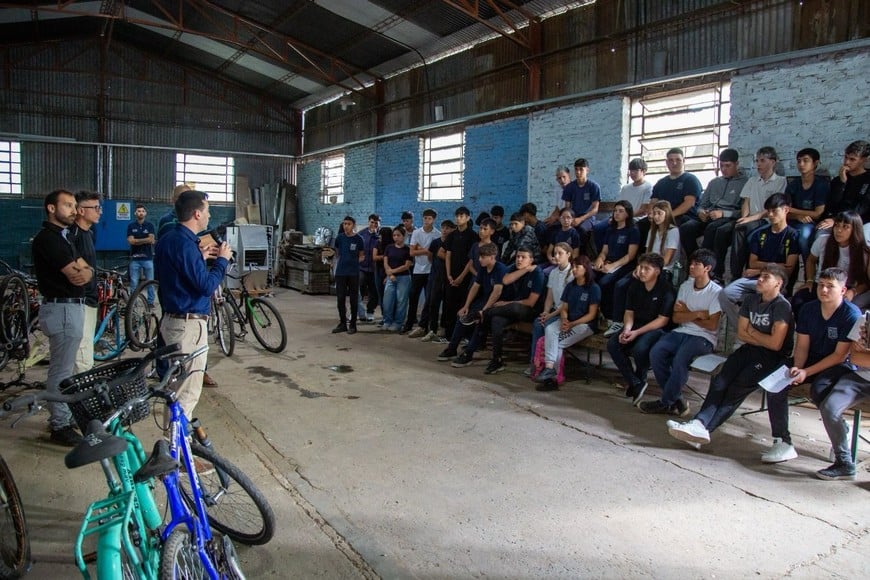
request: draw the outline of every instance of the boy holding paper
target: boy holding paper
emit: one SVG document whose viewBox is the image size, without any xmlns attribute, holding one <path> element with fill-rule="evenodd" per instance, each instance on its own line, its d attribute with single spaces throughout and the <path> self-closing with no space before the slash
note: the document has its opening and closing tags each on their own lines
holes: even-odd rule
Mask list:
<svg viewBox="0 0 870 580">
<path fill-rule="evenodd" d="M 761 267 L 756 284 L 756 292 L 747 295 L 740 308 L 738 322 L 738 337 L 744 344 L 728 357 L 721 370 L 711 381 L 708 393 L 700 410 L 693 419 L 685 423 L 672 420 L 667 421 L 669 432 L 672 436 L 688 443 L 697 449 L 703 444 L 710 443 L 710 433 L 726 421 L 758 386 L 759 382 L 786 363 L 793 346 L 793 319 L 790 304 L 780 293 L 788 278 L 785 269 L 777 264 L 768 264 Z M 771 414 L 771 424 L 775 419 Z"/>
<path fill-rule="evenodd" d="M 815 384 L 817 374 L 844 362 L 850 350 L 851 339 L 847 337 L 861 315 L 860 310 L 845 299 L 847 273 L 840 268 L 827 268 L 820 273 L 817 285 L 817 300 L 808 303 L 801 309 L 796 328 L 797 337 L 794 353 L 794 366 L 789 369 L 789 374 L 793 379 L 791 384 L 797 385 L 810 380 Z M 773 435 L 773 444 L 770 450 L 762 455 L 762 463 L 777 463 L 796 458 L 798 454 L 791 442 L 788 426 L 788 387 L 776 393 L 768 393 L 768 409 Z"/>
</svg>

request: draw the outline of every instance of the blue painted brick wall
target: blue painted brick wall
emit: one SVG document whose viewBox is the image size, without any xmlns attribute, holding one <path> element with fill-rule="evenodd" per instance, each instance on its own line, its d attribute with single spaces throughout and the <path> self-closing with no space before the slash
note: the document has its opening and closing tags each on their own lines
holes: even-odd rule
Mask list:
<svg viewBox="0 0 870 580">
<path fill-rule="evenodd" d="M 376 195 L 373 201 L 372 211 L 379 214 L 383 225 L 392 226 L 401 223 L 401 212 L 412 211 L 415 215 L 415 223 L 421 223 L 421 212 L 426 207 L 431 207 L 437 211 L 440 218 L 446 211 L 449 204 L 422 204 L 418 203 L 421 140 L 417 137 L 413 137 L 379 143 L 377 151 L 375 185 Z"/>
<path fill-rule="evenodd" d="M 467 128 L 466 136 L 465 169 L 464 189 L 465 193 L 465 203 L 472 211 L 473 216 L 483 209 L 487 211 L 494 205 L 501 205 L 505 208 L 506 219 L 527 201 L 528 180 L 529 128 L 528 117 L 511 119 Z"/>
</svg>

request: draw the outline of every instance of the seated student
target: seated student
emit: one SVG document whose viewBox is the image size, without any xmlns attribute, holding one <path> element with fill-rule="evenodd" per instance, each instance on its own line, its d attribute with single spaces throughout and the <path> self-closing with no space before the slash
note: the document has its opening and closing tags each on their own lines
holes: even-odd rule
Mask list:
<svg viewBox="0 0 870 580">
<path fill-rule="evenodd" d="M 593 263 L 593 267 L 596 272 L 596 278 L 602 292 L 602 298 L 601 309 L 605 317 L 611 321 L 614 319 L 614 302 L 612 297 L 615 285 L 619 280 L 632 272 L 640 243 L 640 234 L 633 222 L 633 208 L 631 204 L 623 199 L 615 204 L 610 226 L 605 234 L 605 242 L 598 256 Z"/>
<path fill-rule="evenodd" d="M 519 212 L 526 224 L 532 228 L 538 241 L 538 246 L 541 248 L 545 247 L 548 241 L 548 230 L 559 226 L 555 225 L 550 228 L 542 221 L 537 218 L 537 206 L 533 203 L 529 202 L 524 204 L 520 207 Z M 502 255 L 501 250 L 499 255 Z"/>
<path fill-rule="evenodd" d="M 394 227 L 392 235 L 393 243 L 385 249 L 383 261 L 386 280 L 384 292 L 383 309 L 384 318 L 383 323 L 383 330 L 390 332 L 400 332 L 406 314 L 411 283 L 411 271 L 413 263 L 410 252 L 410 248 L 405 244 L 406 233 L 402 225 Z"/>
<path fill-rule="evenodd" d="M 680 286 L 673 312 L 673 322 L 677 328 L 661 337 L 652 348 L 650 355 L 654 375 L 662 391 L 661 399 L 654 401 L 646 401 L 639 404 L 640 411 L 644 413 L 684 416 L 689 413 L 689 405 L 682 399 L 682 388 L 686 384 L 691 363 L 696 357 L 711 353 L 716 348 L 720 311 L 718 298 L 721 288 L 711 277 L 711 272 L 715 266 L 716 258 L 712 251 L 700 248 L 689 257 L 689 278 Z"/>
<path fill-rule="evenodd" d="M 440 237 L 432 241 L 429 246 L 429 251 L 433 257 L 432 268 L 426 290 L 426 299 L 424 307 L 428 312 L 428 322 L 427 333 L 420 338 L 422 342 L 438 342 L 442 340 L 446 343 L 447 339 L 438 335 L 439 327 L 445 328 L 445 333 L 449 331 L 445 327 L 445 313 L 443 308 L 445 287 L 447 283 L 445 259 L 446 253 L 443 245 L 448 235 L 457 228 L 451 220 L 445 220 L 441 222 Z"/>
<path fill-rule="evenodd" d="M 490 211 L 490 217 L 494 223 L 493 232 L 491 236 L 492 242 L 496 244 L 500 252 L 510 236 L 510 232 L 503 222 L 505 211 L 503 207 L 499 205 L 494 205 Z"/>
<path fill-rule="evenodd" d="M 557 322 L 558 318 L 550 314 L 556 312 L 561 304 L 561 296 L 565 288 L 571 281 L 573 276 L 571 247 L 566 242 L 560 242 L 555 245 L 554 253 L 555 259 L 555 266 L 549 273 L 547 280 L 546 296 L 542 313 L 533 323 L 530 356 L 530 366 L 523 372 L 527 376 L 531 376 L 534 371 L 534 366 L 533 362 L 536 348 L 539 339 L 544 336 L 545 327 Z"/>
<path fill-rule="evenodd" d="M 818 477 L 825 480 L 850 480 L 855 478 L 856 470 L 851 453 L 849 441 L 849 427 L 842 414 L 858 402 L 870 396 L 870 350 L 866 346 L 870 340 L 864 320 L 860 318 L 852 328 L 849 337 L 852 341 L 850 352 L 850 364 L 841 364 L 820 373 L 812 383 L 811 398 L 819 409 L 823 423 L 831 443 L 835 463 L 815 473 Z"/>
<path fill-rule="evenodd" d="M 673 269 L 679 259 L 680 239 L 680 230 L 677 228 L 670 210 L 670 201 L 658 201 L 653 206 L 650 216 L 650 228 L 648 236 L 646 253 L 656 253 L 663 257 L 665 265 L 661 276 L 673 285 Z M 607 337 L 617 334 L 622 328 L 622 319 L 624 315 L 626 297 L 629 285 L 632 280 L 637 278 L 637 267 L 630 276 L 626 276 L 616 283 L 613 294 L 613 321 L 603 335 Z"/>
<path fill-rule="evenodd" d="M 635 208 L 633 218 L 635 223 L 646 218 L 650 209 L 650 201 L 653 185 L 645 180 L 647 169 L 647 163 L 641 158 L 635 158 L 630 161 L 628 174 L 631 182 L 622 186 L 617 199 L 628 201 Z M 593 227 L 595 248 L 603 247 L 605 235 L 610 222 L 610 216 L 604 216 L 598 215 Z"/>
<path fill-rule="evenodd" d="M 816 222 L 823 214 L 830 187 L 829 180 L 816 174 L 819 164 L 820 154 L 815 148 L 805 148 L 797 152 L 796 159 L 797 168 L 801 178 L 788 183 L 785 192 L 791 200 L 791 209 L 788 222 L 799 234 L 800 251 L 802 258 L 806 262 L 814 235 Z"/>
<path fill-rule="evenodd" d="M 823 220 L 817 224 L 818 236 L 822 231 L 830 229 L 833 224 L 833 216 L 843 211 L 855 211 L 862 217 L 862 221 L 866 224 L 870 223 L 870 172 L 865 168 L 870 157 L 870 143 L 860 140 L 850 143 L 845 149 L 843 163 L 839 169 L 837 175 L 831 180 L 830 189 L 823 216 Z"/>
<path fill-rule="evenodd" d="M 750 394 L 758 388 L 758 383 L 787 362 L 792 349 L 793 320 L 789 302 L 780 294 L 789 276 L 780 264 L 763 265 L 756 281 L 756 293 L 747 294 L 741 306 L 738 324 L 738 338 L 744 343 L 727 358 L 719 373 L 712 378 L 708 392 L 700 410 L 691 421 L 683 423 L 673 420 L 667 420 L 668 432 L 674 437 L 688 443 L 697 449 L 710 442 L 710 434 L 730 417 Z"/>
<path fill-rule="evenodd" d="M 647 387 L 647 376 L 650 366 L 650 350 L 665 332 L 673 313 L 676 295 L 671 284 L 661 276 L 663 265 L 663 258 L 653 252 L 641 256 L 638 261 L 638 278 L 632 282 L 628 290 L 622 332 L 613 335 L 608 339 L 607 350 L 626 382 L 625 396 L 632 398 L 632 404 L 638 404 Z M 633 368 L 629 356 L 634 357 L 635 365 Z"/>
<path fill-rule="evenodd" d="M 559 223 L 560 213 L 562 206 L 562 196 L 564 192 L 564 188 L 572 181 L 571 176 L 571 172 L 569 168 L 564 166 L 559 166 L 556 170 L 555 177 L 558 185 L 552 212 L 542 221 L 547 228 L 558 227 Z"/>
<path fill-rule="evenodd" d="M 755 283 L 764 265 L 779 264 L 785 271 L 789 277 L 798 266 L 797 262 L 799 252 L 798 233 L 787 225 L 789 206 L 788 198 L 783 194 L 773 194 L 764 203 L 770 225 L 762 227 L 753 232 L 749 240 L 750 257 L 748 266 L 743 270 L 743 276 L 725 287 L 719 297 L 722 311 L 733 325 L 737 324 L 739 305 L 747 293 L 752 293 L 755 288 Z M 788 277 L 783 292 L 788 288 Z"/>
<path fill-rule="evenodd" d="M 846 272 L 837 268 L 828 268 L 821 272 L 817 286 L 818 299 L 805 305 L 798 318 L 796 329 L 797 337 L 793 355 L 794 363 L 790 370 L 795 385 L 814 380 L 817 374 L 845 362 L 849 353 L 851 340 L 847 336 L 861 316 L 860 310 L 844 299 L 847 277 Z M 767 397 L 768 411 L 774 444 L 762 457 L 763 463 L 777 463 L 798 457 L 791 440 L 789 431 L 788 388 L 776 393 L 769 393 Z"/>
<path fill-rule="evenodd" d="M 571 209 L 562 209 L 560 215 L 560 228 L 549 230 L 549 239 L 545 253 L 547 257 L 547 263 L 551 265 L 556 265 L 554 251 L 556 245 L 561 242 L 567 243 L 571 248 L 571 258 L 576 257 L 580 252 L 580 235 L 572 225 L 574 214 Z"/>
<path fill-rule="evenodd" d="M 488 334 L 492 332 L 492 358 L 483 373 L 494 374 L 504 370 L 505 366 L 501 356 L 505 328 L 515 322 L 532 322 L 542 309 L 544 288 L 544 275 L 540 268 L 534 264 L 531 250 L 522 246 L 516 253 L 515 264 L 509 267 L 503 278 L 504 287 L 500 299 L 482 313 L 481 319 L 473 336 L 463 352 L 450 365 L 459 368 L 472 365 L 474 352 L 485 346 Z"/>
<path fill-rule="evenodd" d="M 519 248 L 526 248 L 530 250 L 535 263 L 540 263 L 542 259 L 541 254 L 541 247 L 534 230 L 531 226 L 526 225 L 523 215 L 518 212 L 511 215 L 509 224 L 510 234 L 509 239 L 502 249 L 500 257 L 500 261 L 507 265 L 514 263 Z"/>
<path fill-rule="evenodd" d="M 594 271 L 588 258 L 583 255 L 572 258 L 572 271 L 574 278 L 563 290 L 560 307 L 547 314 L 542 314 L 541 319 L 545 328 L 545 368 L 534 380 L 539 383 L 546 383 L 555 379 L 557 375 L 556 369 L 565 349 L 593 335 L 597 328 L 598 306 L 601 296 L 600 288 L 594 282 Z M 558 325 L 549 322 L 558 321 Z"/>
<path fill-rule="evenodd" d="M 591 231 L 597 215 L 601 197 L 600 186 L 588 178 L 590 167 L 587 159 L 579 158 L 574 163 L 575 180 L 566 185 L 563 190 L 562 199 L 565 203 L 564 208 L 572 209 L 575 215 L 573 222 L 574 227 L 584 232 Z"/>
<path fill-rule="evenodd" d="M 503 289 L 503 279 L 508 267 L 496 261 L 497 245 L 490 243 L 480 249 L 480 262 L 481 268 L 477 273 L 467 295 L 464 305 L 457 311 L 457 319 L 448 346 L 437 356 L 437 360 L 443 362 L 453 359 L 457 356 L 457 349 L 461 340 L 476 332 L 478 324 L 482 316 L 491 309 L 501 296 Z"/>
<path fill-rule="evenodd" d="M 495 231 L 496 223 L 492 218 L 483 218 L 477 225 L 479 226 L 478 233 L 479 241 L 472 246 L 469 252 L 470 272 L 473 277 L 480 269 L 479 258 L 480 254 L 479 251 L 482 246 L 489 243 L 495 243 L 492 237 Z M 497 248 L 500 247 L 496 243 Z"/>
<path fill-rule="evenodd" d="M 870 278 L 868 278 L 868 265 L 870 265 L 870 249 L 867 245 L 860 216 L 856 212 L 848 211 L 836 215 L 831 235 L 820 236 L 814 242 L 806 262 L 805 272 L 806 284 L 795 292 L 791 301 L 796 317 L 804 304 L 814 299 L 816 295 L 816 286 L 819 270 L 834 267 L 842 269 L 848 276 L 845 298 L 860 308 L 870 305 Z"/>
</svg>

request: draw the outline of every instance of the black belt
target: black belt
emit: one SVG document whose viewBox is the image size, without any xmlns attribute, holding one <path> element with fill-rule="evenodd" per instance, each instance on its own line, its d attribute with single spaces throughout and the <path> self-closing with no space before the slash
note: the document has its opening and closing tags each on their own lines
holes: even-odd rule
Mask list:
<svg viewBox="0 0 870 580">
<path fill-rule="evenodd" d="M 82 304 L 85 302 L 85 298 L 44 298 L 43 301 L 44 304 L 48 303 L 65 304 Z"/>
<path fill-rule="evenodd" d="M 89 307 L 93 307 L 96 308 L 99 304 L 97 300 L 92 298 L 85 298 L 84 301 L 85 305 Z"/>
<path fill-rule="evenodd" d="M 209 315 L 205 314 L 193 313 L 182 314 L 174 313 L 169 313 L 165 314 L 170 318 L 176 319 L 191 320 L 208 320 Z"/>
</svg>

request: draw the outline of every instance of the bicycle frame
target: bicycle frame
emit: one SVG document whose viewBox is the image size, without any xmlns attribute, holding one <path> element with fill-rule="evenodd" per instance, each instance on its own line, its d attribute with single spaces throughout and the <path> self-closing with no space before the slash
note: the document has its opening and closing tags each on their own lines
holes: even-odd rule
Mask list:
<svg viewBox="0 0 870 580">
<path fill-rule="evenodd" d="M 107 355 L 95 356 L 95 360 L 108 360 L 123 352 L 129 342 L 126 336 L 123 336 L 123 321 L 117 314 L 118 307 L 117 302 L 108 309 L 94 335 L 94 345 L 99 344 L 107 330 L 109 323 L 114 320 L 114 327 L 110 332 L 114 333 L 115 343 L 118 346 Z"/>
</svg>

